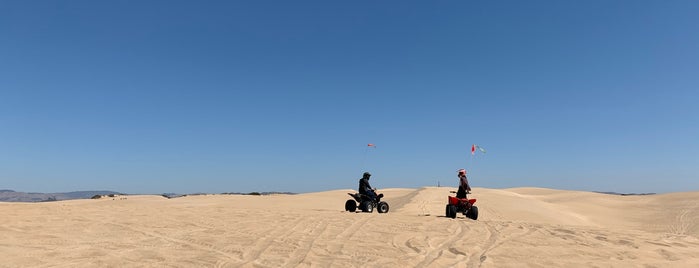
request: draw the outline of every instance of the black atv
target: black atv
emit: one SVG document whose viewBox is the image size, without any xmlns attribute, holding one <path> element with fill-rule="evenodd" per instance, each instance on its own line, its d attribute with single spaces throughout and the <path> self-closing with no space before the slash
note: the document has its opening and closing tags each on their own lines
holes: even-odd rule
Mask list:
<svg viewBox="0 0 699 268">
<path fill-rule="evenodd" d="M 348 193 L 348 195 L 352 196 L 354 200 L 350 199 L 346 201 L 345 206 L 345 210 L 351 212 L 355 212 L 359 208 L 362 212 L 366 212 L 371 213 L 375 207 L 379 214 L 380 213 L 387 213 L 389 210 L 389 205 L 385 202 L 380 200 L 384 195 L 380 193 L 374 201 L 366 195 L 358 193 Z"/>
</svg>

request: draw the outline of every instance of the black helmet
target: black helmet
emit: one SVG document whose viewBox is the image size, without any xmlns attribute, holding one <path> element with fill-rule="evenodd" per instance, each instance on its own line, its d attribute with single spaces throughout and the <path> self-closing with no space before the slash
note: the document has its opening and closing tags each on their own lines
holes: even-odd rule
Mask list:
<svg viewBox="0 0 699 268">
<path fill-rule="evenodd" d="M 368 172 L 364 172 L 363 175 L 363 177 L 367 178 L 371 176 L 372 175 Z"/>
</svg>

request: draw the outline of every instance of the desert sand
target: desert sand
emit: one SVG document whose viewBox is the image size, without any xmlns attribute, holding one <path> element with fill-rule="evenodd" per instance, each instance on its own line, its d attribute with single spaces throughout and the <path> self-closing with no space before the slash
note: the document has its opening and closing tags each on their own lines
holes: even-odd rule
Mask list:
<svg viewBox="0 0 699 268">
<path fill-rule="evenodd" d="M 250 196 L 246 195 L 198 195 L 170 199 L 149 195 L 39 203 L 0 203 L 0 267 L 321 267 L 699 267 L 699 192 L 690 192 L 637 196 L 625 196 L 535 188 L 492 189 L 475 188 L 469 198 L 476 198 L 480 214 L 477 222 L 460 215 L 453 219 L 443 216 L 450 187 L 427 187 L 418 189 L 382 189 L 391 211 L 385 214 L 344 212 L 344 204 L 351 189 L 293 195 Z"/>
</svg>

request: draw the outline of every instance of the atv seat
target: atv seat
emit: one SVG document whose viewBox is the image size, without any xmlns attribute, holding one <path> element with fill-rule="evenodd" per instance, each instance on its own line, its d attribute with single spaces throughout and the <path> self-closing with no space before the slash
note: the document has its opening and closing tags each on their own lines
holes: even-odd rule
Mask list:
<svg viewBox="0 0 699 268">
<path fill-rule="evenodd" d="M 368 201 L 373 201 L 367 195 L 358 193 L 348 193 L 348 195 L 352 196 L 357 202 Z M 384 195 L 382 194 L 378 194 L 376 200 L 374 201 L 379 202 L 380 200 Z"/>
</svg>

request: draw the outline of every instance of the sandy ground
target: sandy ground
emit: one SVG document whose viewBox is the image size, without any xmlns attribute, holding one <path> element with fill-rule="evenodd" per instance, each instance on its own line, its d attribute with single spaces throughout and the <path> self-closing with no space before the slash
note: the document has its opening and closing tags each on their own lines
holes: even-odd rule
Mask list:
<svg viewBox="0 0 699 268">
<path fill-rule="evenodd" d="M 459 214 L 455 220 L 444 216 L 446 200 L 451 188 L 428 187 L 417 189 L 382 189 L 390 206 L 389 214 L 343 212 L 348 190 L 342 190 L 294 195 L 252 196 L 222 195 L 191 196 L 169 199 L 158 196 L 138 196 L 39 203 L 0 203 L 0 267 L 333 267 L 699 267 L 699 192 L 676 193 L 644 196 L 623 196 L 534 188 L 496 189 L 475 188 L 471 197 L 478 199 L 479 219 L 475 222 Z"/>
</svg>

